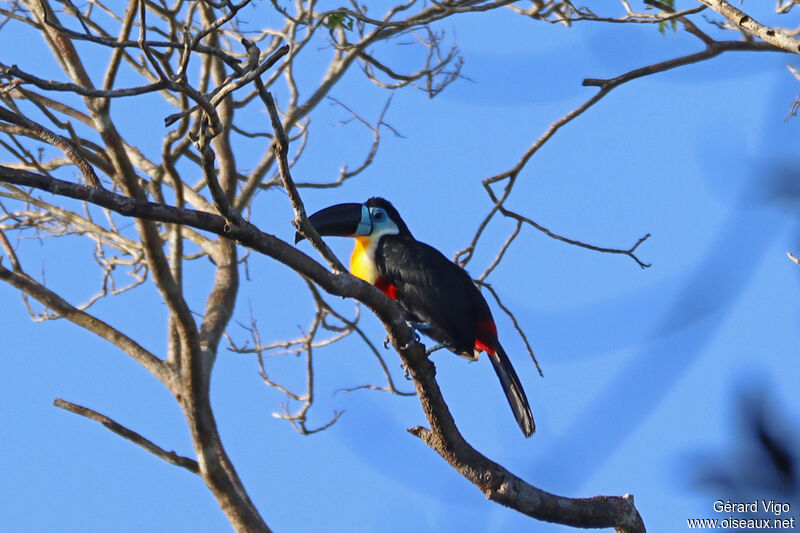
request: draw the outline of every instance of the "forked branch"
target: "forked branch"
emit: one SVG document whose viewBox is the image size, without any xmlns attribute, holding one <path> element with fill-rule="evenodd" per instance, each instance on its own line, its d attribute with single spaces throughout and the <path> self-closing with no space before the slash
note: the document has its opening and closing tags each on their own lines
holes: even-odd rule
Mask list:
<svg viewBox="0 0 800 533">
<path fill-rule="evenodd" d="M 533 156 L 546 143 L 563 127 L 570 123 L 600 101 L 614 89 L 630 81 L 707 60 L 729 51 L 782 51 L 770 42 L 734 41 L 716 41 L 703 32 L 686 16 L 694 12 L 678 13 L 674 19 L 680 21 L 686 32 L 699 39 L 704 45 L 704 49 L 698 52 L 659 62 L 632 70 L 612 78 L 585 78 L 582 85 L 598 87 L 599 91 L 590 97 L 584 102 L 551 124 L 530 146 L 513 166 L 504 172 L 486 178 L 481 182 L 492 203 L 489 213 L 482 219 L 469 245 L 455 254 L 455 260 L 464 267 L 472 258 L 475 250 L 485 230 L 497 214 L 523 222 L 551 237 L 566 243 L 605 253 L 625 255 L 632 258 L 641 268 L 651 266 L 637 257 L 635 251 L 650 235 L 642 236 L 631 248 L 621 249 L 592 245 L 579 240 L 567 238 L 546 228 L 532 219 L 509 210 L 505 205 L 513 190 L 518 178 Z M 675 12 L 668 6 L 656 0 L 646 0 L 647 4 L 656 5 L 668 12 Z M 587 19 L 600 20 L 594 15 L 584 14 Z M 503 187 L 499 195 L 495 190 L 501 183 Z"/>
</svg>

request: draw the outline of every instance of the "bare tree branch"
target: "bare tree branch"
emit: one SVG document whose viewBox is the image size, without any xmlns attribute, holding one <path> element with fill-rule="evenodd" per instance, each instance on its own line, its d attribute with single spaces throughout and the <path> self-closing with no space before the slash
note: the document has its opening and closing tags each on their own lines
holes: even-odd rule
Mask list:
<svg viewBox="0 0 800 533">
<path fill-rule="evenodd" d="M 329 248 L 321 239 L 316 230 L 308 221 L 302 201 L 291 177 L 288 162 L 288 139 L 278 116 L 277 108 L 271 95 L 260 86 L 259 89 L 268 111 L 271 123 L 275 132 L 275 142 L 274 147 L 282 180 L 291 202 L 295 215 L 293 224 L 299 233 L 309 240 L 333 269 L 336 273 L 346 272 L 345 268 Z"/>
<path fill-rule="evenodd" d="M 482 287 L 485 287 L 491 294 L 496 303 L 501 309 L 510 319 L 515 329 L 525 345 L 527 351 L 535 365 L 540 376 L 544 377 L 542 370 L 525 333 L 512 311 L 506 306 L 502 302 L 494 288 L 489 284 L 481 280 L 477 280 L 477 284 Z"/>
<path fill-rule="evenodd" d="M 94 333 L 119 348 L 139 363 L 170 389 L 174 391 L 175 381 L 175 376 L 169 368 L 165 366 L 163 362 L 154 355 L 146 350 L 132 339 L 111 326 L 91 315 L 74 307 L 59 296 L 22 272 L 17 270 L 8 270 L 0 263 L 0 279 L 10 284 L 25 294 L 35 299 L 68 320 Z M 19 266 L 18 262 L 12 260 L 12 264 Z"/>
<path fill-rule="evenodd" d="M 89 419 L 100 423 L 108 429 L 128 440 L 138 445 L 159 458 L 171 464 L 182 467 L 195 474 L 200 474 L 198 463 L 194 460 L 177 454 L 173 451 L 167 451 L 158 446 L 148 439 L 116 422 L 110 418 L 98 412 L 83 406 L 59 398 L 54 399 L 54 406 L 85 417 Z"/>
<path fill-rule="evenodd" d="M 777 51 L 775 47 L 768 43 L 763 43 L 736 41 L 709 41 L 703 51 L 636 69 L 610 79 L 602 79 L 588 78 L 583 80 L 583 86 L 596 86 L 601 89 L 586 101 L 551 124 L 539 138 L 534 141 L 513 167 L 501 173 L 484 179 L 482 183 L 493 204 L 489 213 L 481 222 L 472 240 L 468 246 L 456 253 L 455 260 L 463 266 L 469 262 L 484 231 L 497 213 L 524 222 L 558 240 L 601 252 L 629 255 L 642 269 L 650 265 L 638 259 L 634 253 L 636 249 L 649 235 L 642 237 L 635 245 L 628 249 L 617 249 L 596 246 L 561 236 L 545 228 L 531 219 L 513 212 L 504 207 L 506 201 L 510 196 L 517 179 L 533 155 L 563 127 L 577 118 L 607 95 L 611 91 L 621 85 L 639 78 L 710 59 L 726 51 Z M 505 182 L 502 194 L 498 196 L 493 189 L 494 184 Z M 687 31 L 696 35 L 694 24 L 687 24 Z"/>
<path fill-rule="evenodd" d="M 781 31 L 758 22 L 742 11 L 723 0 L 699 0 L 697 1 L 712 9 L 723 16 L 743 31 L 755 36 L 775 47 L 791 53 L 800 53 L 800 41 L 796 38 L 792 37 Z"/>
<path fill-rule="evenodd" d="M 421 439 L 460 473 L 482 491 L 487 498 L 537 519 L 585 528 L 613 528 L 617 531 L 631 533 L 645 531 L 643 523 L 633 504 L 633 497 L 629 495 L 622 497 L 599 497 L 584 499 L 565 498 L 537 489 L 482 455 L 466 442 L 458 431 L 434 377 L 433 363 L 427 358 L 423 347 L 415 346 L 401 353 L 415 383 L 420 401 L 431 425 L 430 429 L 421 427 L 412 428 L 408 431 Z"/>
<path fill-rule="evenodd" d="M 22 127 L 26 135 L 40 139 L 61 149 L 64 153 L 75 166 L 79 168 L 87 183 L 92 186 L 97 187 L 103 187 L 92 167 L 88 163 L 71 145 L 58 135 L 36 123 L 20 115 L 0 107 L 0 119 Z"/>
</svg>

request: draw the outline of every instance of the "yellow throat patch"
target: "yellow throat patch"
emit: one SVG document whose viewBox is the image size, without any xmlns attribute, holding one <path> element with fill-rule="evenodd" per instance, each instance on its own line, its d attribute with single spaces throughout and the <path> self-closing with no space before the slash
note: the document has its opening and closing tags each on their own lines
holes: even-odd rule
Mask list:
<svg viewBox="0 0 800 533">
<path fill-rule="evenodd" d="M 351 255 L 350 264 L 350 270 L 353 275 L 373 285 L 379 276 L 377 267 L 374 260 L 375 254 L 375 249 L 378 239 L 373 239 L 368 236 L 359 236 L 355 238 L 355 246 Z"/>
</svg>

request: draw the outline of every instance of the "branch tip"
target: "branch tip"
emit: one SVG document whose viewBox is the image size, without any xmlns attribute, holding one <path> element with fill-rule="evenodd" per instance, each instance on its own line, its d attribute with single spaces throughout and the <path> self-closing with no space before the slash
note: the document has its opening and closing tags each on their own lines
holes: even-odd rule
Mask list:
<svg viewBox="0 0 800 533">
<path fill-rule="evenodd" d="M 136 444 L 165 461 L 171 464 L 182 467 L 199 476 L 200 471 L 199 464 L 195 460 L 179 455 L 173 451 L 167 451 L 155 444 L 150 440 L 120 424 L 105 415 L 86 407 L 59 398 L 55 398 L 52 405 L 87 418 L 101 424 L 114 433 Z"/>
<path fill-rule="evenodd" d="M 415 426 L 407 429 L 408 433 L 417 437 L 425 442 L 427 442 L 431 434 L 430 429 L 420 426 Z"/>
</svg>

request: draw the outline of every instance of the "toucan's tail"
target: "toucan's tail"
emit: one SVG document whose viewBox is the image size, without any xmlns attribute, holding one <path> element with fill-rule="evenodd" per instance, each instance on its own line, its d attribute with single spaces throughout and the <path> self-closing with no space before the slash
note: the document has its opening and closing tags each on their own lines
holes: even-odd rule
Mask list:
<svg viewBox="0 0 800 533">
<path fill-rule="evenodd" d="M 507 355 L 499 342 L 496 341 L 494 353 L 490 352 L 487 353 L 493 365 L 515 417 L 525 437 L 530 437 L 535 431 L 535 425 L 532 414 L 526 395 L 517 375 Z"/>
</svg>

